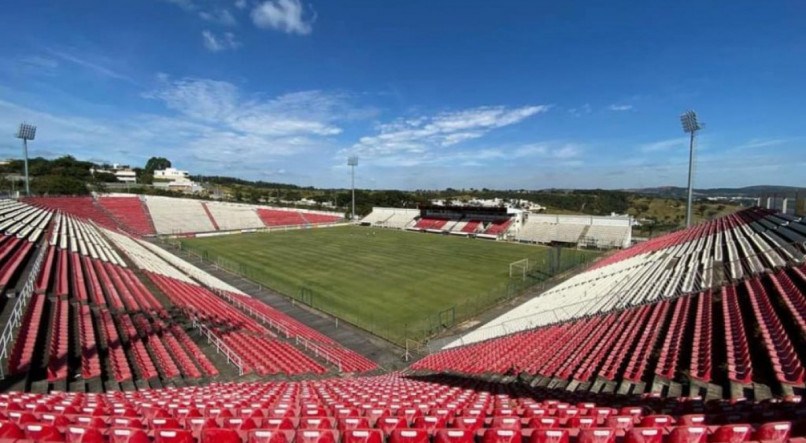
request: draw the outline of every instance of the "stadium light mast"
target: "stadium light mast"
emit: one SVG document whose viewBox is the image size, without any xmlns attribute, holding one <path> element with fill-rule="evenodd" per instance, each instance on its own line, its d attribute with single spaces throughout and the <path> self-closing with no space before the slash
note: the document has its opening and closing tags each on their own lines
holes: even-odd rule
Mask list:
<svg viewBox="0 0 806 443">
<path fill-rule="evenodd" d="M 36 130 L 36 126 L 24 122 L 20 124 L 16 137 L 22 140 L 23 144 L 24 164 L 25 188 L 27 196 L 30 196 L 28 161 L 28 155 L 27 140 L 35 140 Z"/>
<path fill-rule="evenodd" d="M 351 186 L 352 198 L 351 217 L 351 221 L 355 220 L 355 168 L 358 164 L 358 156 L 350 156 L 347 161 L 347 165 L 351 167 Z"/>
<path fill-rule="evenodd" d="M 684 132 L 689 133 L 690 135 L 690 144 L 688 178 L 687 202 L 686 217 L 686 228 L 690 227 L 692 223 L 693 185 L 693 168 L 695 141 L 696 132 L 703 128 L 701 123 L 699 123 L 697 115 L 692 109 L 682 114 L 680 118 Z"/>
</svg>

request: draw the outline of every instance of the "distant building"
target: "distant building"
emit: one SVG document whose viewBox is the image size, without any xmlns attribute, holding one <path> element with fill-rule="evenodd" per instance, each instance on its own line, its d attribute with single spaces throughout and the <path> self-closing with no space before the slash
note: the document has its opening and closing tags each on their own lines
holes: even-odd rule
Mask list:
<svg viewBox="0 0 806 443">
<path fill-rule="evenodd" d="M 128 183 L 137 183 L 136 175 L 135 171 L 131 169 L 128 165 L 113 164 L 110 168 L 104 169 L 97 169 L 93 168 L 89 170 L 93 175 L 96 173 L 107 173 L 115 175 L 115 176 L 119 182 Z"/>
<path fill-rule="evenodd" d="M 178 181 L 189 180 L 189 172 L 176 169 L 176 168 L 169 167 L 163 170 L 156 170 L 152 173 L 155 180 L 173 181 Z"/>
<path fill-rule="evenodd" d="M 163 170 L 154 170 L 153 175 L 154 180 L 153 185 L 156 188 L 169 189 L 167 190 L 189 193 L 194 193 L 203 191 L 204 189 L 201 185 L 189 179 L 189 172 L 170 167 Z"/>
</svg>

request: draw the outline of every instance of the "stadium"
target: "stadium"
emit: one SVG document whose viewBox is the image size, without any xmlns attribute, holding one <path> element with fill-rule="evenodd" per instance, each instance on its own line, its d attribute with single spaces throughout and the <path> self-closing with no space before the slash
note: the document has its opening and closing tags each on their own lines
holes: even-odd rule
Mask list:
<svg viewBox="0 0 806 443">
<path fill-rule="evenodd" d="M 100 194 L 88 197 L 34 197 L 3 201 L 2 286 L 9 297 L 4 305 L 2 438 L 53 441 L 136 441 L 457 442 L 509 442 L 716 441 L 785 440 L 804 433 L 806 411 L 802 406 L 806 294 L 806 220 L 759 208 L 751 208 L 600 256 L 567 264 L 562 277 L 511 309 L 442 341 L 441 349 L 407 347 L 404 363 L 401 347 L 380 339 L 342 310 L 342 325 L 290 294 L 255 295 L 256 283 L 180 247 L 183 243 L 238 239 L 218 246 L 221 252 L 272 239 L 272 251 L 284 242 L 321 252 L 332 236 L 307 245 L 298 238 L 330 232 L 355 244 L 354 260 L 361 262 L 362 243 L 377 241 L 378 231 L 426 241 L 406 244 L 418 254 L 434 254 L 457 241 L 489 250 L 503 243 L 454 237 L 445 218 L 433 220 L 432 208 L 405 212 L 407 221 L 381 207 L 350 228 L 339 216 L 313 212 L 147 196 Z M 518 224 L 514 216 L 500 222 L 498 214 L 477 224 L 479 232 L 505 235 Z M 552 247 L 509 244 L 516 250 L 484 264 L 516 262 L 525 248 L 551 257 Z M 578 230 L 577 224 L 560 220 L 554 230 Z M 451 222 L 460 232 L 475 221 Z M 445 230 L 442 236 L 406 230 Z M 511 279 L 517 282 L 528 273 L 515 272 Z"/>
<path fill-rule="evenodd" d="M 806 443 L 806 128 L 803 123 L 806 9 L 803 1 L 554 2 L 543 0 L 334 1 L 322 0 L 81 0 L 8 2 L 0 17 L 0 410 L 0 443 Z"/>
</svg>

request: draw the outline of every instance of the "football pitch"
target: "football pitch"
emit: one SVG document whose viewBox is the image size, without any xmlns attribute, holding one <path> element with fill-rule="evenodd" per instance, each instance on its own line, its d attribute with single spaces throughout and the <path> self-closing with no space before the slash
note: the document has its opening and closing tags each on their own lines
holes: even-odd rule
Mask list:
<svg viewBox="0 0 806 443">
<path fill-rule="evenodd" d="M 181 240 L 183 247 L 263 285 L 356 325 L 396 343 L 403 343 L 406 338 L 423 339 L 442 323 L 460 321 L 546 278 L 553 272 L 559 272 L 590 261 L 596 256 L 597 252 L 568 249 L 562 250 L 557 260 L 555 248 L 499 242 L 461 237 L 364 227 L 334 227 L 263 233 L 240 234 Z M 531 271 L 524 283 L 522 275 L 509 279 L 509 263 L 529 258 Z"/>
</svg>

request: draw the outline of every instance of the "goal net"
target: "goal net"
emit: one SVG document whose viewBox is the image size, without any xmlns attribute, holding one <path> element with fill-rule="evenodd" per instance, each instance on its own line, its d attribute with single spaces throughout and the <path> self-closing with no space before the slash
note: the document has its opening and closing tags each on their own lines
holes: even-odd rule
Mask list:
<svg viewBox="0 0 806 443">
<path fill-rule="evenodd" d="M 509 264 L 509 275 L 510 279 L 514 277 L 520 277 L 525 282 L 529 268 L 529 258 L 524 259 L 515 261 Z"/>
</svg>

